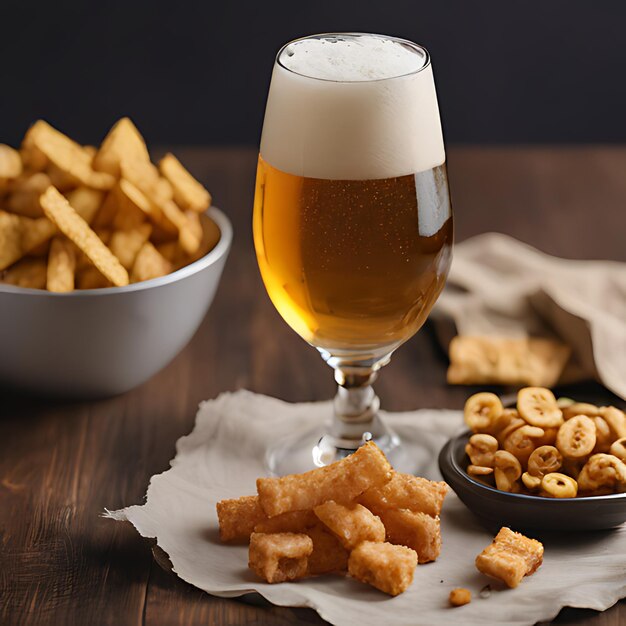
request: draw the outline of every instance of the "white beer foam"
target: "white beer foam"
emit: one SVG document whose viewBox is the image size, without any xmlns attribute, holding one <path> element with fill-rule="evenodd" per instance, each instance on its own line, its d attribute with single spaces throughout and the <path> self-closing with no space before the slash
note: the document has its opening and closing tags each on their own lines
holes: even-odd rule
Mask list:
<svg viewBox="0 0 626 626">
<path fill-rule="evenodd" d="M 432 69 L 425 54 L 382 36 L 362 35 L 334 43 L 327 39 L 309 39 L 291 44 L 283 50 L 273 72 L 267 104 L 261 144 L 261 156 L 271 165 L 285 172 L 300 176 L 329 179 L 360 180 L 388 178 L 421 172 L 442 164 L 446 160 Z"/>
<path fill-rule="evenodd" d="M 381 37 L 361 36 L 357 38 L 340 39 L 336 38 L 319 38 L 299 40 L 289 45 L 281 56 L 281 64 L 295 72 L 314 78 L 337 81 L 362 81 L 392 78 L 420 70 L 426 62 L 426 56 L 393 41 Z"/>
</svg>

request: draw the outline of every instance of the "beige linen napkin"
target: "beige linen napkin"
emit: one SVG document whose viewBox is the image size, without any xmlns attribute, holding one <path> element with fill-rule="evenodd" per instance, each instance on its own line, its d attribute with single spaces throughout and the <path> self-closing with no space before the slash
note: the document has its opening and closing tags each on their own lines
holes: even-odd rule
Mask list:
<svg viewBox="0 0 626 626">
<path fill-rule="evenodd" d="M 487 232 L 456 245 L 448 284 L 434 310 L 434 319 L 442 336 L 443 320 L 451 318 L 460 337 L 554 338 L 571 348 L 572 358 L 561 378 L 561 382 L 587 378 L 597 378 L 611 391 L 626 400 L 626 264 L 612 261 L 577 261 L 550 256 L 503 234 Z"/>
<path fill-rule="evenodd" d="M 483 528 L 452 491 L 446 498 L 441 516 L 442 553 L 435 562 L 417 566 L 412 586 L 394 599 L 347 576 L 319 576 L 291 583 L 268 584 L 258 579 L 248 568 L 248 551 L 246 545 L 226 545 L 219 541 L 215 502 L 256 492 L 255 478 L 266 473 L 265 460 L 267 448 L 283 438 L 303 434 L 316 425 L 320 433 L 333 408 L 330 402 L 293 404 L 245 391 L 224 394 L 200 406 L 193 432 L 177 441 L 176 456 L 168 470 L 151 478 L 145 503 L 106 513 L 112 519 L 130 521 L 142 536 L 154 538 L 170 558 L 174 573 L 191 584 L 217 596 L 232 597 L 257 592 L 276 605 L 311 607 L 329 622 L 338 626 L 459 626 L 528 626 L 554 617 L 565 606 L 604 610 L 626 595 L 626 524 L 612 531 L 569 534 L 565 532 L 542 537 L 545 548 L 543 565 L 515 589 L 506 589 L 504 585 L 477 572 L 473 560 L 491 541 L 494 535 Z M 422 410 L 403 413 L 385 413 L 386 420 L 405 441 L 419 446 L 420 474 L 441 481 L 436 456 L 448 438 L 464 429 L 461 411 Z M 471 589 L 473 602 L 460 608 L 449 608 L 448 595 L 455 586 Z"/>
</svg>

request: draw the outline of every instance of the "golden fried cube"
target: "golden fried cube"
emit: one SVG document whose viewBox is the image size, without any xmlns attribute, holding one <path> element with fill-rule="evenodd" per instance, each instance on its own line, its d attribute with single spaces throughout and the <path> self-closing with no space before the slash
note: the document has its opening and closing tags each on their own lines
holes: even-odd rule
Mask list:
<svg viewBox="0 0 626 626">
<path fill-rule="evenodd" d="M 379 517 L 360 504 L 354 504 L 348 507 L 333 501 L 329 501 L 314 508 L 316 517 L 335 534 L 346 549 L 351 550 L 363 541 L 384 542 L 385 538 L 385 528 Z"/>
<path fill-rule="evenodd" d="M 266 517 L 258 501 L 258 496 L 244 496 L 239 498 L 223 500 L 216 504 L 216 508 L 218 517 L 220 534 L 220 539 L 225 542 L 247 541 L 254 530 L 256 525 L 267 518 Z"/>
<path fill-rule="evenodd" d="M 394 472 L 391 480 L 381 487 L 370 488 L 358 499 L 362 504 L 376 514 L 382 509 L 406 509 L 416 512 L 421 512 L 435 517 L 440 514 L 444 499 L 450 487 L 444 482 L 438 482 L 411 475 Z"/>
<path fill-rule="evenodd" d="M 451 605 L 456 607 L 465 605 L 471 602 L 471 593 L 468 589 L 464 588 L 455 588 L 450 592 L 449 597 L 449 601 Z"/>
<path fill-rule="evenodd" d="M 417 552 L 419 563 L 424 563 L 436 560 L 440 553 L 441 545 L 440 521 L 438 517 L 432 517 L 423 513 L 402 510 L 389 510 L 379 513 L 386 530 L 386 540 L 393 544 L 406 546 Z"/>
<path fill-rule="evenodd" d="M 318 519 L 312 510 L 294 511 L 282 514 L 272 518 L 263 518 L 255 527 L 253 531 L 263 533 L 282 533 L 286 532 L 293 533 L 300 533 L 318 524 Z"/>
<path fill-rule="evenodd" d="M 343 546 L 337 537 L 320 523 L 317 525 L 302 531 L 309 536 L 313 543 L 313 550 L 308 559 L 308 567 L 307 574 L 314 575 L 343 572 L 347 571 L 349 553 Z"/>
<path fill-rule="evenodd" d="M 517 587 L 523 577 L 533 574 L 541 564 L 543 559 L 543 546 L 539 541 L 528 538 L 521 534 L 511 531 L 508 527 L 503 527 L 496 536 L 493 541 L 476 559 L 476 566 L 478 570 L 485 574 L 504 581 L 511 588 Z"/>
<path fill-rule="evenodd" d="M 291 511 L 312 509 L 329 500 L 340 502 L 350 502 L 369 488 L 381 486 L 390 480 L 393 470 L 381 450 L 370 441 L 348 457 L 324 467 L 319 468 L 300 474 L 293 474 L 278 478 L 258 478 L 257 483 L 260 504 L 269 518 Z"/>
<path fill-rule="evenodd" d="M 307 572 L 308 558 L 313 549 L 313 543 L 310 537 L 304 534 L 286 533 L 265 534 L 261 533 L 252 533 L 250 538 L 249 555 L 249 567 L 261 578 L 269 583 L 276 583 L 299 579 L 305 576 Z"/>
<path fill-rule="evenodd" d="M 405 591 L 412 582 L 415 568 L 417 564 L 417 554 L 410 548 L 391 544 L 365 541 L 361 543 L 351 552 L 348 563 L 348 572 L 356 579 L 369 584 L 386 593 L 395 596 Z"/>
</svg>

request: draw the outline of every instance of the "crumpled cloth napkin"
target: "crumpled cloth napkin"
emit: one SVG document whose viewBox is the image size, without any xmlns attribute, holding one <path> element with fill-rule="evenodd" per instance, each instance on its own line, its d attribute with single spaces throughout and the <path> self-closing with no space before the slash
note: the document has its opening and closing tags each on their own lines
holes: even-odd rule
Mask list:
<svg viewBox="0 0 626 626">
<path fill-rule="evenodd" d="M 458 335 L 519 337 L 534 336 L 558 338 L 572 349 L 574 362 L 564 376 L 566 380 L 596 378 L 621 398 L 626 399 L 626 264 L 612 261 L 584 261 L 564 259 L 548 255 L 510 237 L 499 233 L 485 233 L 456 245 L 448 283 L 434 310 L 435 323 L 441 314 L 453 318 Z"/>
<path fill-rule="evenodd" d="M 529 625 L 554 617 L 564 605 L 604 610 L 626 595 L 626 525 L 612 531 L 570 535 L 566 533 L 545 542 L 544 564 L 513 591 L 479 573 L 474 566 L 475 556 L 491 542 L 492 535 L 484 530 L 453 492 L 447 496 L 442 513 L 442 553 L 436 562 L 417 567 L 412 587 L 394 599 L 346 576 L 323 576 L 290 583 L 272 585 L 259 581 L 247 567 L 247 546 L 223 545 L 219 540 L 215 505 L 218 500 L 255 493 L 255 478 L 265 474 L 264 461 L 266 449 L 280 438 L 307 431 L 318 423 L 321 430 L 332 409 L 330 403 L 291 404 L 245 391 L 224 394 L 200 406 L 193 432 L 177 441 L 177 452 L 170 469 L 151 478 L 145 503 L 105 514 L 113 519 L 130 521 L 142 536 L 153 538 L 169 556 L 175 573 L 187 582 L 216 596 L 233 597 L 256 591 L 273 604 L 312 607 L 326 620 L 339 626 L 422 625 L 454 626 Z M 442 480 L 437 467 L 437 453 L 448 438 L 463 429 L 462 413 L 456 411 L 424 410 L 386 415 L 387 422 L 405 439 L 422 444 L 425 452 L 422 474 L 428 478 Z M 453 587 L 466 587 L 472 591 L 473 602 L 460 608 L 448 607 L 448 595 Z M 480 590 L 490 584 L 490 597 L 480 597 Z"/>
</svg>

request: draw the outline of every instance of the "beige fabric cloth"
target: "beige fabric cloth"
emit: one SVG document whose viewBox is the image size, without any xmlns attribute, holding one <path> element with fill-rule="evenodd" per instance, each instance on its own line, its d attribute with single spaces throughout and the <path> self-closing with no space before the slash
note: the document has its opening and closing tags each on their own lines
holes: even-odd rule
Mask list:
<svg viewBox="0 0 626 626">
<path fill-rule="evenodd" d="M 434 320 L 451 317 L 459 335 L 520 337 L 535 336 L 558 338 L 572 349 L 573 359 L 564 376 L 566 380 L 596 378 L 621 398 L 626 399 L 626 264 L 612 261 L 577 261 L 550 256 L 503 234 L 487 232 L 456 245 L 448 284 L 434 310 Z"/>
<path fill-rule="evenodd" d="M 563 606 L 604 610 L 626 595 L 626 524 L 612 531 L 545 536 L 544 564 L 513 591 L 477 572 L 474 559 L 492 540 L 493 534 L 485 530 L 452 492 L 446 497 L 441 515 L 442 551 L 436 562 L 417 566 L 412 586 L 404 593 L 392 599 L 371 587 L 344 576 L 320 576 L 292 583 L 268 584 L 259 580 L 248 568 L 248 551 L 246 545 L 229 545 L 219 542 L 215 505 L 218 500 L 256 493 L 255 478 L 265 474 L 265 455 L 268 447 L 283 438 L 305 433 L 317 425 L 321 433 L 333 407 L 330 402 L 293 404 L 245 391 L 224 394 L 200 406 L 193 432 L 177 441 L 176 456 L 168 470 L 151 478 L 145 503 L 106 513 L 108 518 L 130 521 L 142 536 L 156 538 L 157 543 L 169 556 L 174 572 L 185 581 L 216 596 L 233 597 L 256 591 L 277 606 L 310 606 L 329 622 L 341 626 L 502 626 L 530 626 L 539 621 L 553 619 Z M 422 453 L 419 474 L 441 481 L 436 456 L 447 439 L 465 428 L 461 411 L 422 410 L 409 412 L 384 414 L 389 424 L 406 442 L 418 443 Z M 457 586 L 472 590 L 472 603 L 452 610 L 448 603 L 448 593 Z M 488 583 L 492 589 L 487 598 L 479 593 Z"/>
</svg>

